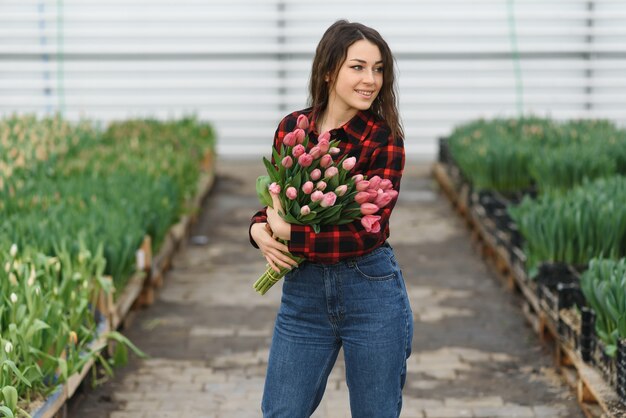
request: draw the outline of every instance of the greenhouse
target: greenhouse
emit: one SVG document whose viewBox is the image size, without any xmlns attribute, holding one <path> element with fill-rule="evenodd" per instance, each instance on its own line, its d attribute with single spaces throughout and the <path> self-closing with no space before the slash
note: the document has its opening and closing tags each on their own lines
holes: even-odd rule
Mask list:
<svg viewBox="0 0 626 418">
<path fill-rule="evenodd" d="M 563 0 L 322 1 L 265 0 L 149 1 L 3 0 L 0 11 L 0 418 L 282 417 L 288 418 L 626 417 L 626 6 L 623 2 Z"/>
</svg>

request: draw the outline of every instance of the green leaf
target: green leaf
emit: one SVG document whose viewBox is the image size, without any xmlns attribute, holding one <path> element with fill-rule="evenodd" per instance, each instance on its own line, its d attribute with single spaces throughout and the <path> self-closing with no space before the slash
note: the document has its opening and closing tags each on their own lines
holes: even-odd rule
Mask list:
<svg viewBox="0 0 626 418">
<path fill-rule="evenodd" d="M 15 418 L 15 417 L 12 411 L 6 406 L 0 406 L 0 413 L 4 414 L 2 415 L 8 418 Z"/>
<path fill-rule="evenodd" d="M 29 387 L 31 387 L 31 382 L 23 376 L 21 372 L 18 369 L 13 361 L 8 360 L 4 360 L 1 364 L 0 362 L 1 367 L 4 367 L 4 365 L 8 366 L 18 379 Z"/>
<path fill-rule="evenodd" d="M 258 176 L 256 183 L 256 190 L 257 196 L 261 204 L 264 206 L 272 207 L 272 201 L 270 193 L 268 188 L 271 183 L 271 180 L 269 176 Z"/>
<path fill-rule="evenodd" d="M 267 173 L 270 178 L 271 182 L 279 182 L 279 176 L 277 171 L 270 161 L 267 160 L 267 158 L 263 157 L 263 162 L 266 168 Z"/>
<path fill-rule="evenodd" d="M 4 400 L 5 405 L 12 411 L 16 409 L 17 405 L 18 398 L 18 394 L 16 388 L 12 386 L 6 386 L 2 388 L 2 392 Z"/>
</svg>

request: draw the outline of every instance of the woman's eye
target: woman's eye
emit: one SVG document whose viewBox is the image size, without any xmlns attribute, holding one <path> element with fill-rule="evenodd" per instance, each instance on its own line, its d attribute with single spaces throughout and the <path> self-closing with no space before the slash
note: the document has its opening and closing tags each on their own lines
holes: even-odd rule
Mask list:
<svg viewBox="0 0 626 418">
<path fill-rule="evenodd" d="M 374 71 L 382 73 L 383 71 L 383 67 L 378 67 L 374 69 L 376 70 Z"/>
<path fill-rule="evenodd" d="M 354 69 L 357 70 L 361 70 L 364 68 L 360 65 L 357 65 L 350 67 Z"/>
</svg>

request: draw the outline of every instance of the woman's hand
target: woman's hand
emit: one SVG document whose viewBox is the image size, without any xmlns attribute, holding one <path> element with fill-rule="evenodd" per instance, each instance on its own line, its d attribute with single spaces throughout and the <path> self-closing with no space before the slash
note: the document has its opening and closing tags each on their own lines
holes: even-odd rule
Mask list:
<svg viewBox="0 0 626 418">
<path fill-rule="evenodd" d="M 273 232 L 274 236 L 283 240 L 289 240 L 291 236 L 291 225 L 282 218 L 278 213 L 278 211 L 284 212 L 283 211 L 279 198 L 275 195 L 272 194 L 273 208 L 268 206 L 267 211 L 267 220 L 270 227 Z"/>
<path fill-rule="evenodd" d="M 298 265 L 298 263 L 287 255 L 289 252 L 288 246 L 274 239 L 270 226 L 266 223 L 257 223 L 251 226 L 251 233 L 252 237 L 258 246 L 271 268 L 276 272 L 280 272 L 280 267 L 289 268 L 289 269 Z"/>
</svg>

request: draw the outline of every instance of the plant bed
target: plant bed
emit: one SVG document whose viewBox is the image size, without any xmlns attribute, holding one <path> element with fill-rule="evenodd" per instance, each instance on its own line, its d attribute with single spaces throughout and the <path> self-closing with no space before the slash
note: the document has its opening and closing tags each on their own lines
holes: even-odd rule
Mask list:
<svg viewBox="0 0 626 418">
<path fill-rule="evenodd" d="M 537 285 L 537 297 L 541 307 L 546 313 L 548 317 L 555 325 L 559 323 L 559 311 L 575 304 L 583 304 L 584 299 L 579 285 L 580 279 L 575 271 L 568 264 L 562 263 L 543 263 L 539 265 L 538 273 L 534 279 Z"/>
<path fill-rule="evenodd" d="M 618 343 L 618 347 L 616 359 L 617 377 L 616 376 L 617 392 L 618 396 L 621 402 L 626 405 L 626 339 L 621 339 Z"/>
<path fill-rule="evenodd" d="M 598 338 L 595 342 L 594 348 L 592 352 L 592 362 L 595 367 L 600 373 L 605 381 L 614 388 L 616 388 L 617 380 L 617 364 L 616 357 L 612 357 L 606 353 L 606 346 L 603 341 Z"/>
</svg>

